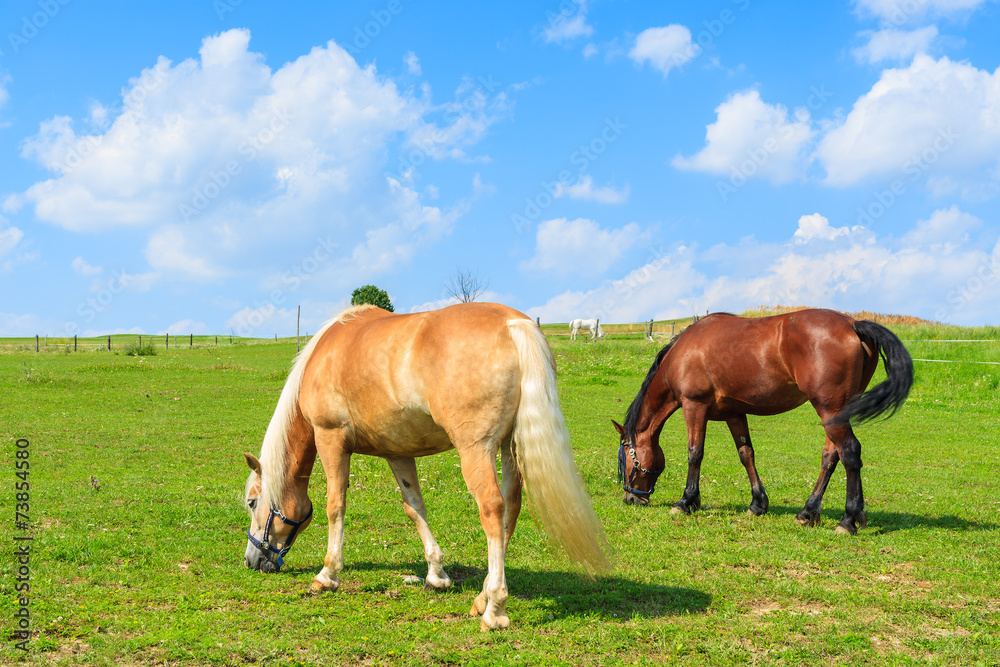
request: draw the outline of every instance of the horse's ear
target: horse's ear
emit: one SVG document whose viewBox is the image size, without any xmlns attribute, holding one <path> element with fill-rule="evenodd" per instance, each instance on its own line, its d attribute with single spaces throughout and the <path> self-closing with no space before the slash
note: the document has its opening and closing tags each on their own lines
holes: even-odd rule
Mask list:
<svg viewBox="0 0 1000 667">
<path fill-rule="evenodd" d="M 625 437 L 626 435 L 626 431 L 624 427 L 612 419 L 611 421 L 620 436 Z"/>
<path fill-rule="evenodd" d="M 245 460 L 249 468 L 259 476 L 261 473 L 261 465 L 259 461 L 256 457 L 249 453 L 244 453 Z"/>
</svg>

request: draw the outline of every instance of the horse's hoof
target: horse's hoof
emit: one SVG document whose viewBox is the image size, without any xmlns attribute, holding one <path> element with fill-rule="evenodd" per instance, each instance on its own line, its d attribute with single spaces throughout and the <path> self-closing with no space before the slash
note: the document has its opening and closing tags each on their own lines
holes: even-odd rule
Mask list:
<svg viewBox="0 0 1000 667">
<path fill-rule="evenodd" d="M 482 616 L 485 614 L 487 606 L 483 595 L 481 594 L 476 597 L 470 610 L 469 615 L 473 617 Z"/>
<path fill-rule="evenodd" d="M 857 532 L 857 530 L 846 527 L 840 523 L 834 530 L 835 534 L 842 535 L 855 535 Z"/>
<path fill-rule="evenodd" d="M 312 594 L 318 594 L 329 591 L 334 591 L 338 588 L 335 586 L 331 587 L 315 580 L 310 583 L 309 592 Z"/>
<path fill-rule="evenodd" d="M 685 515 L 689 513 L 682 508 L 677 506 L 671 507 L 670 514 L 673 515 Z"/>
<path fill-rule="evenodd" d="M 505 613 L 488 620 L 485 615 L 481 620 L 480 627 L 482 632 L 488 632 L 492 630 L 498 630 L 507 629 L 510 624 L 509 618 Z"/>
<path fill-rule="evenodd" d="M 812 525 L 812 521 L 806 518 L 796 517 L 795 522 L 798 525 L 807 527 Z"/>
</svg>

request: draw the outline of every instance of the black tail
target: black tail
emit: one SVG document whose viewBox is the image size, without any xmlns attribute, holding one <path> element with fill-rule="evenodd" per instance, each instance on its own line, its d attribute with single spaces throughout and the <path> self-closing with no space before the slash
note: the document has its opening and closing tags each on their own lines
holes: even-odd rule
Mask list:
<svg viewBox="0 0 1000 667">
<path fill-rule="evenodd" d="M 868 344 L 874 355 L 881 355 L 887 376 L 885 380 L 869 390 L 852 398 L 841 412 L 831 421 L 842 424 L 849 422 L 853 419 L 859 422 L 867 421 L 888 412 L 887 417 L 892 416 L 901 406 L 905 400 L 913 383 L 913 364 L 910 355 L 898 337 L 885 327 L 870 321 L 855 321 L 854 330 L 862 341 Z"/>
</svg>

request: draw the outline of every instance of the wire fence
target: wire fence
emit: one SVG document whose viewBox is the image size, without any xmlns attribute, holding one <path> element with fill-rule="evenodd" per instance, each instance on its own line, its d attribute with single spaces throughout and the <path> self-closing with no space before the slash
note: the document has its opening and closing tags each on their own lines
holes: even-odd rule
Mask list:
<svg viewBox="0 0 1000 667">
<path fill-rule="evenodd" d="M 308 341 L 309 335 L 298 337 L 250 338 L 231 335 L 200 335 L 188 334 L 184 335 L 166 334 L 153 335 L 141 334 L 113 334 L 94 337 L 55 337 L 38 335 L 34 337 L 0 339 L 0 352 L 70 353 L 75 352 L 127 352 L 139 354 L 150 351 L 168 351 L 172 349 L 190 349 L 216 346 L 251 345 L 299 342 L 303 344 Z"/>
</svg>

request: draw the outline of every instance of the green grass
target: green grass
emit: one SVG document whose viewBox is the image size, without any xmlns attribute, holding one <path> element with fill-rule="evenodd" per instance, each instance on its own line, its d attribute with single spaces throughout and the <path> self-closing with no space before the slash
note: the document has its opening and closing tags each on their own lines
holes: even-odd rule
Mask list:
<svg viewBox="0 0 1000 667">
<path fill-rule="evenodd" d="M 854 537 L 837 537 L 832 530 L 843 513 L 844 477 L 839 469 L 827 493 L 822 526 L 806 530 L 793 522 L 816 479 L 823 437 L 816 415 L 808 407 L 770 418 L 750 418 L 759 468 L 771 500 L 769 515 L 748 518 L 749 486 L 725 426 L 710 423 L 702 480 L 703 511 L 688 518 L 668 514 L 686 475 L 683 423 L 677 414 L 661 435 L 667 464 L 649 508 L 624 506 L 616 475 L 617 438 L 609 419 L 621 421 L 659 345 L 611 336 L 597 343 L 552 338 L 559 368 L 561 400 L 584 478 L 615 551 L 616 571 L 591 581 L 550 548 L 526 513 L 519 524 L 507 562 L 511 629 L 484 634 L 466 614 L 486 575 L 485 539 L 452 452 L 418 461 L 430 519 L 455 585 L 448 593 L 430 593 L 403 582 L 403 575 L 426 573 L 419 538 L 405 516 L 388 467 L 380 459 L 353 458 L 341 591 L 331 594 L 305 595 L 325 553 L 326 528 L 319 520 L 298 539 L 283 571 L 272 576 L 248 571 L 242 564 L 248 518 L 240 503 L 247 472 L 242 451 L 258 452 L 296 344 L 218 345 L 203 341 L 141 357 L 114 352 L 42 353 L 10 350 L 0 356 L 3 479 L 0 584 L 3 590 L 1 664 L 174 665 L 314 664 L 411 665 L 658 665 L 856 665 L 994 665 L 1000 663 L 1000 427 L 1000 365 L 919 363 L 910 401 L 893 419 L 860 427 L 869 527 Z M 33 635 L 27 655 L 14 649 L 14 451 L 17 437 L 30 438 L 30 516 L 37 526 L 32 547 L 30 604 Z M 1000 362 L 1000 343 L 934 343 L 932 339 L 998 338 L 997 331 L 894 327 L 917 358 Z M 318 507 L 325 496 L 325 477 L 317 465 L 310 492 Z"/>
</svg>

